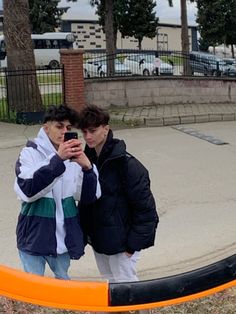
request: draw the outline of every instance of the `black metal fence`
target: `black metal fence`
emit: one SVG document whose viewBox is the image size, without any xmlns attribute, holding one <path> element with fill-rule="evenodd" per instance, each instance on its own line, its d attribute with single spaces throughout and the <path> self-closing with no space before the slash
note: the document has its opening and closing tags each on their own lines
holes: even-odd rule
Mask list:
<svg viewBox="0 0 236 314">
<path fill-rule="evenodd" d="M 136 50 L 119 50 L 115 55 L 106 55 L 105 51 L 100 51 L 87 51 L 84 55 L 84 77 L 87 78 L 115 76 L 135 76 L 140 75 L 149 76 L 153 75 L 164 76 L 207 76 L 236 77 L 236 68 L 235 64 L 230 64 L 227 60 L 208 53 L 198 52 L 191 52 L 188 54 L 184 54 L 179 51 L 162 51 L 144 50 L 140 51 Z M 112 73 L 108 72 L 108 64 L 110 60 L 114 60 L 114 70 Z"/>
<path fill-rule="evenodd" d="M 62 84 L 63 84 L 63 67 L 55 69 L 38 68 L 35 70 L 26 70 L 20 69 L 12 71 L 9 71 L 5 68 L 0 69 L 0 121 L 16 122 L 21 123 L 33 123 L 41 120 L 46 107 L 52 104 L 59 104 L 63 103 L 64 99 Z"/>
<path fill-rule="evenodd" d="M 100 78 L 116 76 L 205 76 L 217 76 L 222 79 L 230 77 L 236 78 L 236 64 L 231 58 L 230 63 L 226 59 L 220 58 L 212 54 L 208 54 L 200 52 L 191 52 L 187 56 L 178 51 L 159 51 L 147 50 L 143 51 L 131 50 L 119 50 L 115 55 L 109 56 L 103 51 L 94 51 L 86 51 L 83 64 L 84 70 L 84 77 L 87 79 L 96 77 Z M 63 67 L 56 69 L 37 68 L 36 70 L 21 70 L 9 71 L 5 68 L 0 69 L 0 121 L 9 121 L 23 123 L 33 123 L 40 120 L 47 106 L 53 104 L 59 104 L 64 102 L 63 88 Z M 112 72 L 110 65 L 110 60 L 114 60 L 114 67 Z"/>
</svg>

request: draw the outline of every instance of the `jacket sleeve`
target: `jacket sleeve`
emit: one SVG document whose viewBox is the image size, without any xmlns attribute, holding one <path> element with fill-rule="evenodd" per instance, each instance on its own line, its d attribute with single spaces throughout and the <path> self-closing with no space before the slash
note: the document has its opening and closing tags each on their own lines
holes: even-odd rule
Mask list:
<svg viewBox="0 0 236 314">
<path fill-rule="evenodd" d="M 35 162 L 34 155 L 35 153 L 33 148 L 29 148 L 25 147 L 21 152 L 15 166 L 16 179 L 15 180 L 14 189 L 19 198 L 23 201 L 32 202 L 42 197 L 50 192 L 57 179 L 62 175 L 65 170 L 65 166 L 63 160 L 56 154 L 52 154 L 42 162 Z"/>
<path fill-rule="evenodd" d="M 75 200 L 79 200 L 81 204 L 88 204 L 96 201 L 101 195 L 101 191 L 98 172 L 96 167 L 93 163 L 93 168 L 89 170 L 81 170 L 80 174 L 79 175 L 78 185 L 79 185 L 76 193 L 74 196 Z"/>
<path fill-rule="evenodd" d="M 136 158 L 130 157 L 132 158 L 128 158 L 126 176 L 125 191 L 127 199 L 130 212 L 130 228 L 128 236 L 127 245 L 127 252 L 131 253 L 131 254 L 135 251 L 139 251 L 148 247 L 154 245 L 155 236 L 156 230 L 159 220 L 157 212 L 154 198 L 150 188 L 150 181 L 149 174 L 146 168 Z"/>
</svg>

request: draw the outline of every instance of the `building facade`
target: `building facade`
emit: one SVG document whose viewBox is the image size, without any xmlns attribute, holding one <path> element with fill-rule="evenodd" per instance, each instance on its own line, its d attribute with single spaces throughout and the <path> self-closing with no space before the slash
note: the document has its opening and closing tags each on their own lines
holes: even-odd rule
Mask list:
<svg viewBox="0 0 236 314">
<path fill-rule="evenodd" d="M 84 16 L 81 18 L 66 14 L 65 13 L 62 19 L 61 30 L 74 33 L 76 39 L 75 46 L 77 48 L 86 50 L 97 49 L 106 49 L 106 44 L 105 35 L 103 29 L 99 24 L 96 15 L 92 16 Z M 159 20 L 156 36 L 152 39 L 148 38 L 144 38 L 142 42 L 142 49 L 159 50 L 170 50 L 181 51 L 181 24 L 175 21 L 168 20 Z M 138 40 L 133 37 L 128 37 L 122 38 L 121 34 L 118 31 L 117 38 L 117 49 L 138 49 Z M 197 25 L 192 25 L 188 27 L 189 36 L 190 50 L 198 50 L 197 33 Z"/>
</svg>

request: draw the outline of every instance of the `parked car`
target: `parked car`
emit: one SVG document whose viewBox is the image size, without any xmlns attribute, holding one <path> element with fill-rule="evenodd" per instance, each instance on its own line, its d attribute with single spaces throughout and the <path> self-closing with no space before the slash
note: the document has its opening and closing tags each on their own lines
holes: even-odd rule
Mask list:
<svg viewBox="0 0 236 314">
<path fill-rule="evenodd" d="M 232 65 L 228 67 L 227 65 L 226 68 L 222 73 L 222 75 L 226 76 L 235 77 L 236 75 L 236 65 Z"/>
<path fill-rule="evenodd" d="M 224 59 L 212 54 L 203 52 L 196 51 L 192 51 L 191 53 L 190 51 L 190 63 L 193 75 L 196 71 L 196 73 L 200 73 L 206 75 L 218 76 L 222 75 L 231 69 L 232 65 L 227 64 Z"/>
<path fill-rule="evenodd" d="M 227 65 L 232 65 L 236 66 L 236 59 L 234 58 L 223 58 L 223 59 Z"/>
<path fill-rule="evenodd" d="M 160 58 L 156 58 L 154 54 L 131 54 L 126 56 L 124 60 L 124 64 L 129 67 L 132 73 L 132 74 L 145 75 L 147 76 L 152 75 L 173 75 L 173 66 L 167 63 L 162 61 Z"/>
<path fill-rule="evenodd" d="M 84 64 L 84 76 L 87 77 L 103 77 L 107 76 L 107 60 L 103 59 L 99 60 L 87 60 Z M 115 59 L 115 75 L 120 76 L 131 75 L 131 72 L 130 68 L 123 64 L 119 59 Z"/>
</svg>

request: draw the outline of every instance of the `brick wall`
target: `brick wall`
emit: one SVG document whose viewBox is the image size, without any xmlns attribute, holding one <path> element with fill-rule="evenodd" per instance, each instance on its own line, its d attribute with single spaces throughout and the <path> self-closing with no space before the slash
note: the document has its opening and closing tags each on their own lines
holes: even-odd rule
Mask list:
<svg viewBox="0 0 236 314">
<path fill-rule="evenodd" d="M 84 104 L 84 88 L 83 65 L 83 51 L 78 49 L 74 50 L 75 49 L 61 49 L 60 52 L 61 58 L 61 62 L 64 67 L 64 74 L 63 91 L 65 100 L 65 104 L 79 111 Z"/>
</svg>

